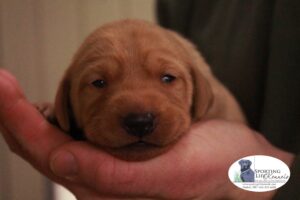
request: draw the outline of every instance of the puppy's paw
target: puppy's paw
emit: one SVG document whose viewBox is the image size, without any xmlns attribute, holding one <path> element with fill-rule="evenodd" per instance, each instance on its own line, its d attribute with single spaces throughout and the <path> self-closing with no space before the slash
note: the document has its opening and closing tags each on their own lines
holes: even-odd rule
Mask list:
<svg viewBox="0 0 300 200">
<path fill-rule="evenodd" d="M 46 119 L 50 122 L 52 123 L 54 120 L 55 119 L 54 108 L 53 104 L 52 104 L 48 102 L 42 102 L 38 103 L 35 103 L 33 104 L 36 108 L 44 117 Z"/>
</svg>

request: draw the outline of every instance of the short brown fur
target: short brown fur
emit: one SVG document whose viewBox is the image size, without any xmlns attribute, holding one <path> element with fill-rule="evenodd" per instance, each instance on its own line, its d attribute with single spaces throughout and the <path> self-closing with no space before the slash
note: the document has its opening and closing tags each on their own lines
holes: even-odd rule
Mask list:
<svg viewBox="0 0 300 200">
<path fill-rule="evenodd" d="M 128 160 L 142 160 L 151 158 L 168 150 L 183 134 L 187 132 L 191 124 L 201 120 L 216 118 L 245 122 L 243 115 L 236 101 L 226 88 L 214 77 L 205 61 L 190 42 L 173 32 L 144 21 L 134 20 L 124 20 L 105 25 L 99 28 L 88 37 L 75 55 L 72 63 L 66 72 L 57 93 L 55 105 L 55 115 L 61 128 L 68 133 L 75 122 L 76 129 L 80 130 L 90 142 L 120 158 Z M 143 141 L 153 146 L 130 146 L 141 139 L 126 133 L 119 120 L 129 113 L 149 112 L 156 114 L 155 125 L 155 130 L 150 134 L 144 137 Z M 165 74 L 173 74 L 177 80 L 167 84 L 161 81 L 161 77 Z M 103 88 L 95 88 L 91 83 L 98 79 L 105 79 L 107 85 Z"/>
</svg>

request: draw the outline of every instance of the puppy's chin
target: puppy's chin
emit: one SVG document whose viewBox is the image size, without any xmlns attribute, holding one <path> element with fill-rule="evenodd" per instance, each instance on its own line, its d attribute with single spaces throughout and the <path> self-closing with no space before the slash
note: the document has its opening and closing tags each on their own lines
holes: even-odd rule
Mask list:
<svg viewBox="0 0 300 200">
<path fill-rule="evenodd" d="M 164 135 L 161 133 L 166 133 L 167 131 L 160 130 L 146 136 L 142 139 L 130 136 L 126 133 L 118 135 L 120 137 L 109 138 L 105 138 L 111 140 L 104 142 L 103 138 L 96 134 L 91 134 L 95 132 L 93 132 L 86 130 L 87 140 L 99 147 L 101 149 L 115 157 L 127 161 L 146 161 L 165 153 L 173 147 L 180 139 L 188 131 L 189 121 L 184 123 L 180 123 L 181 126 L 173 126 L 172 128 L 166 127 L 172 130 L 168 132 L 168 135 Z M 115 134 L 122 132 L 122 129 Z M 98 132 L 107 132 L 105 131 L 95 131 Z"/>
<path fill-rule="evenodd" d="M 174 144 L 170 144 L 165 146 L 160 146 L 148 143 L 142 142 L 136 142 L 121 147 L 113 148 L 106 147 L 104 148 L 103 149 L 112 155 L 120 159 L 128 161 L 143 161 L 151 159 L 160 155 L 164 153 L 170 149 L 173 145 Z"/>
<path fill-rule="evenodd" d="M 129 133 L 119 124 L 118 118 L 113 117 L 109 118 L 106 114 L 107 119 L 94 117 L 85 127 L 84 132 L 87 139 L 89 141 L 113 156 L 126 161 L 143 161 L 151 159 L 160 155 L 168 151 L 189 129 L 191 121 L 189 117 L 185 112 L 174 109 L 175 111 L 171 113 L 172 109 L 168 109 L 170 110 L 159 117 L 160 122 L 152 132 L 141 137 L 136 136 Z M 121 116 L 118 114 L 113 114 L 113 116 Z"/>
</svg>

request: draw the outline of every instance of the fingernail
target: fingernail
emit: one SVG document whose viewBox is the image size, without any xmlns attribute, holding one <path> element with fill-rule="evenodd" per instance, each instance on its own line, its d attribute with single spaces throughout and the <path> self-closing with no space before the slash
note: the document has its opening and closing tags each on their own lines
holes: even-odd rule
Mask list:
<svg viewBox="0 0 300 200">
<path fill-rule="evenodd" d="M 50 167 L 53 173 L 58 176 L 61 177 L 68 179 L 72 179 L 75 178 L 78 172 L 78 166 L 75 158 L 73 154 L 67 151 L 61 151 L 52 156 L 52 158 L 50 162 Z"/>
</svg>

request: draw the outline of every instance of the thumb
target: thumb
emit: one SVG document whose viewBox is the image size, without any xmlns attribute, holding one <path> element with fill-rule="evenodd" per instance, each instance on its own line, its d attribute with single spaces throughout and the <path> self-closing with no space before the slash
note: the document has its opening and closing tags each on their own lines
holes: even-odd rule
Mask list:
<svg viewBox="0 0 300 200">
<path fill-rule="evenodd" d="M 97 148 L 84 142 L 73 142 L 62 146 L 50 155 L 50 167 L 54 174 L 60 177 L 77 182 L 82 183 L 102 194 L 110 194 L 135 197 L 144 197 L 155 198 L 164 196 L 169 198 L 173 195 L 177 197 L 176 190 L 169 185 L 174 185 L 174 177 L 171 173 L 179 173 L 173 171 L 180 169 L 184 169 L 183 167 L 175 168 L 174 163 L 162 158 L 155 158 L 149 161 L 137 162 L 127 162 L 113 157 L 109 155 Z M 168 190 L 164 191 L 160 188 L 167 188 Z M 188 179 L 191 177 L 186 177 L 184 178 Z M 177 187 L 181 187 L 179 183 Z"/>
<path fill-rule="evenodd" d="M 175 151 L 170 151 L 165 154 L 149 160 L 140 162 L 129 162 L 118 159 L 107 154 L 96 147 L 84 142 L 73 142 L 61 146 L 50 155 L 50 167 L 53 173 L 60 177 L 73 181 L 75 183 L 81 183 L 97 191 L 102 194 L 135 197 L 161 198 L 170 199 L 182 199 L 188 197 L 192 197 L 196 191 L 193 191 L 190 186 L 195 189 L 195 185 L 199 185 L 201 182 L 198 178 L 204 174 L 193 173 L 198 171 L 201 166 L 196 159 L 191 157 L 192 154 L 189 155 L 183 154 L 184 159 Z M 192 165 L 191 160 L 195 161 L 196 164 Z"/>
</svg>

